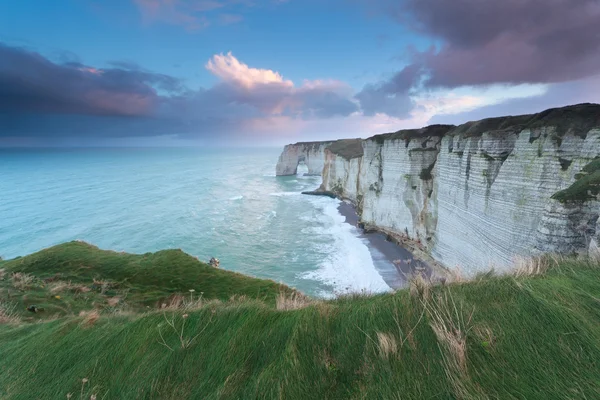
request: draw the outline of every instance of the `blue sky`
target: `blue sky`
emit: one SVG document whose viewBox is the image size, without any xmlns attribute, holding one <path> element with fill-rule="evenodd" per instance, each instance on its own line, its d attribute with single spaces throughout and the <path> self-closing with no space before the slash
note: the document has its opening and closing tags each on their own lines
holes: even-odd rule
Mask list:
<svg viewBox="0 0 600 400">
<path fill-rule="evenodd" d="M 55 59 L 69 56 L 91 65 L 102 66 L 113 60 L 132 61 L 151 70 L 184 78 L 192 85 L 209 85 L 216 80 L 202 67 L 213 54 L 231 52 L 250 66 L 277 70 L 293 81 L 334 77 L 359 87 L 397 69 L 402 63 L 401 59 L 406 47 L 413 45 L 424 50 L 432 41 L 409 32 L 383 15 L 364 15 L 359 7 L 346 8 L 334 6 L 335 1 L 324 7 L 321 1 L 310 0 L 267 3 L 261 6 L 236 5 L 208 13 L 209 27 L 194 30 L 183 24 L 174 24 L 159 19 L 145 21 L 139 6 L 133 1 L 90 2 L 73 0 L 37 1 L 26 1 L 0 3 L 0 39 L 6 42 L 29 47 Z M 221 22 L 222 15 L 235 15 L 242 18 L 239 22 L 231 23 Z"/>
<path fill-rule="evenodd" d="M 598 0 L 555 0 L 552 11 L 538 12 L 542 0 L 499 3 L 486 0 L 368 0 L 107 0 L 24 0 L 0 3 L 0 41 L 7 56 L 0 63 L 0 122 L 8 127 L 0 137 L 0 144 L 27 144 L 123 142 L 126 137 L 133 143 L 209 143 L 218 139 L 235 143 L 284 143 L 288 141 L 367 136 L 380 132 L 422 126 L 432 121 L 458 123 L 471 116 L 540 111 L 543 107 L 598 100 L 600 53 L 600 6 Z M 46 133 L 31 121 L 39 119 L 50 127 Z M 57 106 L 40 107 L 42 100 Z M 53 82 L 44 82 L 44 76 L 53 76 Z M 214 68 L 206 68 L 211 59 Z M 20 88 L 15 82 L 27 82 Z M 546 55 L 550 49 L 557 55 Z"/>
</svg>

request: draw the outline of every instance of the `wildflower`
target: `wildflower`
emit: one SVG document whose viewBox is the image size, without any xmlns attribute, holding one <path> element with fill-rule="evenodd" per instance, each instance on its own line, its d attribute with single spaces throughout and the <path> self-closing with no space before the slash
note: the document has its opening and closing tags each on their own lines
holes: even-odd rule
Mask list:
<svg viewBox="0 0 600 400">
<path fill-rule="evenodd" d="M 57 295 L 54 297 L 59 300 L 61 299 L 61 296 Z"/>
<path fill-rule="evenodd" d="M 97 397 L 96 394 L 92 394 L 90 398 L 90 400 L 96 400 Z"/>
<path fill-rule="evenodd" d="M 67 393 L 66 397 L 68 398 L 66 399 L 71 399 L 72 395 L 72 393 Z"/>
<path fill-rule="evenodd" d="M 188 291 L 192 293 L 196 291 L 194 289 L 190 289 L 190 290 Z"/>
<path fill-rule="evenodd" d="M 185 319 L 188 318 L 189 315 L 188 314 L 184 314 L 182 317 Z"/>
<path fill-rule="evenodd" d="M 84 384 L 88 382 L 88 378 L 83 378 L 82 381 Z"/>
</svg>

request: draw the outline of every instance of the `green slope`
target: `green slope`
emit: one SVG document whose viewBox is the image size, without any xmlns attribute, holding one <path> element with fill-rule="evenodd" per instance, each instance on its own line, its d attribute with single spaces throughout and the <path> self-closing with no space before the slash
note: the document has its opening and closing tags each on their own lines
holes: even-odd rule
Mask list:
<svg viewBox="0 0 600 400">
<path fill-rule="evenodd" d="M 154 311 L 131 315 L 104 313 L 96 322 L 84 317 L 65 317 L 37 324 L 0 324 L 0 399 L 65 399 L 70 392 L 73 398 L 122 399 L 525 399 L 600 399 L 600 269 L 597 264 L 564 260 L 542 276 L 507 277 L 482 276 L 471 282 L 432 287 L 416 284 L 413 289 L 372 297 L 358 296 L 303 304 L 304 308 L 283 311 L 259 300 L 233 300 L 207 303 L 186 309 Z"/>
<path fill-rule="evenodd" d="M 253 278 L 221 269 L 214 268 L 179 250 L 167 250 L 139 255 L 102 250 L 84 242 L 71 242 L 49 248 L 28 256 L 2 262 L 0 268 L 4 269 L 4 279 L 0 279 L 0 299 L 16 305 L 21 316 L 36 319 L 76 314 L 83 310 L 95 309 L 113 311 L 139 311 L 143 309 L 160 307 L 163 303 L 169 303 L 176 293 L 194 299 L 198 298 L 226 300 L 235 295 L 274 303 L 276 297 L 281 291 L 294 292 L 290 288 L 272 281 Z M 24 309 L 31 304 L 43 308 L 44 312 L 33 314 Z M 15 285 L 14 273 L 27 275 L 24 283 Z M 115 306 L 108 305 L 110 298 L 119 301 Z"/>
</svg>

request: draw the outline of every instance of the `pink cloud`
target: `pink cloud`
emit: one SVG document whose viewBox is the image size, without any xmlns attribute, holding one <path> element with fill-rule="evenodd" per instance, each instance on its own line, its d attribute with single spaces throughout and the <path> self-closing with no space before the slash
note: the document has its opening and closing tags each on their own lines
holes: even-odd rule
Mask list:
<svg viewBox="0 0 600 400">
<path fill-rule="evenodd" d="M 218 54 L 212 57 L 205 65 L 206 69 L 221 80 L 217 88 L 233 102 L 237 104 L 244 104 L 260 111 L 266 115 L 273 116 L 278 115 L 293 116 L 301 118 L 326 118 L 336 115 L 348 115 L 353 112 L 357 111 L 357 106 L 352 97 L 352 90 L 347 84 L 333 80 L 326 80 L 304 81 L 302 85 L 298 87 L 290 80 L 286 80 L 279 72 L 269 69 L 253 68 L 240 61 L 231 52 L 226 54 Z"/>
<path fill-rule="evenodd" d="M 247 88 L 262 84 L 269 84 L 274 83 L 289 87 L 293 86 L 292 81 L 285 81 L 281 75 L 277 72 L 272 70 L 252 68 L 241 62 L 229 52 L 226 55 L 222 54 L 214 55 L 206 64 L 206 69 L 226 82 L 235 82 Z"/>
</svg>

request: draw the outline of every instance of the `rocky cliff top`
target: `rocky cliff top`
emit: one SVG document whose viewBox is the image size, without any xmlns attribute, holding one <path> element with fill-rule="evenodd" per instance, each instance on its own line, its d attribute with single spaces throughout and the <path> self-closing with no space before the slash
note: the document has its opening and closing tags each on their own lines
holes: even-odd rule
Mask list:
<svg viewBox="0 0 600 400">
<path fill-rule="evenodd" d="M 585 139 L 588 132 L 595 127 L 600 128 L 600 104 L 585 103 L 581 104 L 551 109 L 535 114 L 489 118 L 477 121 L 470 121 L 458 126 L 450 125 L 433 125 L 418 129 L 410 129 L 376 135 L 367 139 L 381 144 L 386 140 L 405 140 L 408 144 L 409 140 L 447 136 L 476 137 L 488 133 L 494 135 L 516 134 L 526 129 L 537 130 L 546 127 L 554 127 L 553 135 L 558 141 L 567 134 L 572 134 Z M 289 146 L 301 146 L 308 150 L 317 150 L 324 145 L 335 154 L 347 159 L 357 158 L 363 156 L 362 139 L 344 139 L 335 141 L 325 141 L 299 142 Z M 539 136 L 539 130 L 537 134 L 533 134 L 531 141 L 536 140 Z"/>
<path fill-rule="evenodd" d="M 290 146 L 303 146 L 309 148 L 317 148 L 322 145 L 327 145 L 332 143 L 335 142 L 330 140 L 328 141 L 320 141 L 302 142 L 298 142 L 293 144 L 287 145 Z"/>
<path fill-rule="evenodd" d="M 401 130 L 396 132 L 376 135 L 368 138 L 382 144 L 384 140 L 408 140 L 432 137 L 441 137 L 447 135 L 470 137 L 480 136 L 487 132 L 495 134 L 517 133 L 525 129 L 535 129 L 545 127 L 555 127 L 555 135 L 562 137 L 569 133 L 585 138 L 586 134 L 594 127 L 600 127 L 600 105 L 587 103 L 559 108 L 549 109 L 540 113 L 515 116 L 506 116 L 467 122 L 458 126 L 450 125 L 433 125 L 418 129 Z"/>
<path fill-rule="evenodd" d="M 448 134 L 455 135 L 461 135 L 465 137 L 470 137 L 479 136 L 486 132 L 499 133 L 517 133 L 526 129 L 535 129 L 545 127 L 555 127 L 555 133 L 558 137 L 562 137 L 568 133 L 571 133 L 584 138 L 591 129 L 595 127 L 600 127 L 600 105 L 587 103 L 559 108 L 549 109 L 540 113 L 517 116 L 510 116 L 484 119 L 479 121 L 472 121 L 461 125 L 451 130 Z"/>
<path fill-rule="evenodd" d="M 356 158 L 362 157 L 364 153 L 362 145 L 363 139 L 346 139 L 344 140 L 339 140 L 329 145 L 328 150 L 337 155 L 349 160 Z"/>
<path fill-rule="evenodd" d="M 455 127 L 454 125 L 433 125 L 418 129 L 401 130 L 396 132 L 376 135 L 366 140 L 374 140 L 379 143 L 382 143 L 386 140 L 398 140 L 396 139 L 407 140 L 431 137 L 440 137 L 445 135 Z"/>
</svg>

